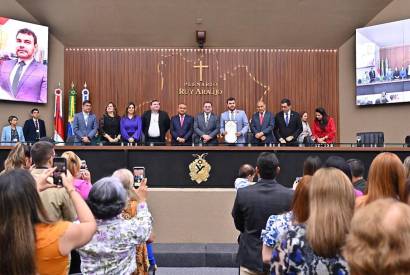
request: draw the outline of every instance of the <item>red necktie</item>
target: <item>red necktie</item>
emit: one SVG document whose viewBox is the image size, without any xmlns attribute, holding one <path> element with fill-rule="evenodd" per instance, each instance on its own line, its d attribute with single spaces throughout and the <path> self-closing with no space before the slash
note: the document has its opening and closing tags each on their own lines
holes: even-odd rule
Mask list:
<svg viewBox="0 0 410 275">
<path fill-rule="evenodd" d="M 260 118 L 259 116 L 260 122 L 261 126 L 263 124 L 263 120 L 264 118 L 263 113 L 260 113 Z"/>
<path fill-rule="evenodd" d="M 184 116 L 180 116 L 180 122 L 181 128 L 183 126 L 184 120 Z"/>
</svg>

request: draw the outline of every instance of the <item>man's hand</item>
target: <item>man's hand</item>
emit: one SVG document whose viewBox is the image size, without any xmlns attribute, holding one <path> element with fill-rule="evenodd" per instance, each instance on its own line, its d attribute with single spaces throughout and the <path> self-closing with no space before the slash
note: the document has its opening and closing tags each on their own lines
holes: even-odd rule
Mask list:
<svg viewBox="0 0 410 275">
<path fill-rule="evenodd" d="M 260 141 L 265 141 L 266 140 L 266 136 L 262 136 L 260 139 L 262 140 Z"/>
<path fill-rule="evenodd" d="M 239 137 L 243 134 L 240 132 L 236 132 L 236 136 Z"/>
<path fill-rule="evenodd" d="M 204 135 L 200 138 L 202 138 L 204 142 L 208 142 L 211 138 L 212 137 L 208 135 Z"/>
<path fill-rule="evenodd" d="M 255 138 L 260 139 L 264 136 L 264 133 L 262 132 L 257 133 L 255 134 Z"/>
<path fill-rule="evenodd" d="M 292 136 L 288 136 L 287 138 L 286 136 L 286 141 L 290 142 L 291 141 L 295 138 Z"/>
<path fill-rule="evenodd" d="M 280 143 L 285 144 L 286 143 L 285 139 L 281 138 L 279 140 Z"/>
</svg>

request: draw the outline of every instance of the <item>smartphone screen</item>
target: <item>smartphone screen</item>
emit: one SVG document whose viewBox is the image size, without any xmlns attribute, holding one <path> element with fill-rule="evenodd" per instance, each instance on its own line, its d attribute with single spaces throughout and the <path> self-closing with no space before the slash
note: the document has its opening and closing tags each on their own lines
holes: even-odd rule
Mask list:
<svg viewBox="0 0 410 275">
<path fill-rule="evenodd" d="M 143 178 L 145 178 L 145 167 L 133 167 L 134 183 L 134 188 L 139 188 L 140 185 Z"/>
<path fill-rule="evenodd" d="M 57 157 L 53 158 L 53 167 L 57 167 L 55 171 L 53 173 L 53 180 L 54 184 L 58 185 L 62 185 L 62 182 L 61 173 L 65 173 L 66 175 L 67 167 L 67 163 L 65 158 L 60 157 Z"/>
<path fill-rule="evenodd" d="M 87 165 L 86 160 L 81 160 L 81 163 L 80 170 L 87 170 L 88 169 Z"/>
</svg>

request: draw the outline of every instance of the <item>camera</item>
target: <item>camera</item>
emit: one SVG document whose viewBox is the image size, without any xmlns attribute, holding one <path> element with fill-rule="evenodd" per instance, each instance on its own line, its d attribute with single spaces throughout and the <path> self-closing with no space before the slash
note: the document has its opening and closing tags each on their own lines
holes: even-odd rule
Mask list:
<svg viewBox="0 0 410 275">
<path fill-rule="evenodd" d="M 134 182 L 133 187 L 137 189 L 140 186 L 141 182 L 145 177 L 145 167 L 133 167 Z"/>
</svg>

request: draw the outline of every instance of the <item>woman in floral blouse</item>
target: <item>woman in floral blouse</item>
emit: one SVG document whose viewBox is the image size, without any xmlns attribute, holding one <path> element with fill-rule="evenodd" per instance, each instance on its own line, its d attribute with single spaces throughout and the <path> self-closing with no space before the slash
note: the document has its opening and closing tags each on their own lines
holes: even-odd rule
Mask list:
<svg viewBox="0 0 410 275">
<path fill-rule="evenodd" d="M 136 269 L 136 245 L 146 242 L 150 235 L 152 226 L 152 218 L 146 203 L 147 190 L 146 183 L 146 179 L 143 180 L 140 187 L 136 193 L 138 197 L 137 215 L 128 220 L 122 218 L 121 214 L 127 203 L 127 192 L 123 187 L 119 179 L 115 177 L 108 177 L 100 180 L 94 184 L 89 194 L 87 202 L 97 221 L 97 231 L 90 242 L 79 250 L 81 261 L 81 270 L 83 275 L 90 274 L 96 275 L 102 274 L 131 275 Z"/>
<path fill-rule="evenodd" d="M 280 243 L 276 244 L 272 256 L 271 274 L 336 274 L 338 275 L 349 274 L 348 265 L 341 255 L 340 251 L 345 242 L 350 226 L 350 222 L 352 218 L 355 204 L 355 197 L 352 185 L 347 176 L 339 170 L 334 168 L 322 168 L 317 171 L 312 178 L 309 187 L 309 217 L 305 224 L 299 224 L 292 226 L 284 236 Z"/>
</svg>

